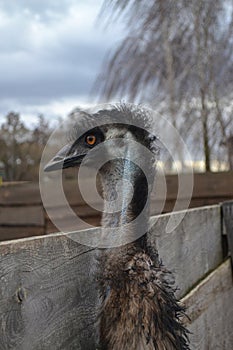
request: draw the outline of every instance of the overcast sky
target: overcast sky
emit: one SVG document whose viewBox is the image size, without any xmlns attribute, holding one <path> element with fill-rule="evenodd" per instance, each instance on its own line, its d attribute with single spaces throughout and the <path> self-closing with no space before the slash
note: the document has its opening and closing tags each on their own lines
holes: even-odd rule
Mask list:
<svg viewBox="0 0 233 350">
<path fill-rule="evenodd" d="M 40 112 L 53 119 L 57 116 L 63 116 L 70 112 L 74 107 L 90 103 L 90 90 L 99 71 L 103 59 L 106 53 L 121 37 L 123 30 L 119 24 L 108 28 L 95 23 L 103 0 L 0 0 L 0 123 L 9 111 L 20 112 L 27 124 L 34 120 Z"/>
</svg>

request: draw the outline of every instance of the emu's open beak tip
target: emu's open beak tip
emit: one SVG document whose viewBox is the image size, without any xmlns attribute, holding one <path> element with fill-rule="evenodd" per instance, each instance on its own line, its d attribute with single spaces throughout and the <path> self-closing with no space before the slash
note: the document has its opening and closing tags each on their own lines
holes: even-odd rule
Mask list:
<svg viewBox="0 0 233 350">
<path fill-rule="evenodd" d="M 57 162 L 50 161 L 50 162 L 46 164 L 44 168 L 44 172 L 49 172 L 61 169 L 63 168 L 63 161 Z"/>
</svg>

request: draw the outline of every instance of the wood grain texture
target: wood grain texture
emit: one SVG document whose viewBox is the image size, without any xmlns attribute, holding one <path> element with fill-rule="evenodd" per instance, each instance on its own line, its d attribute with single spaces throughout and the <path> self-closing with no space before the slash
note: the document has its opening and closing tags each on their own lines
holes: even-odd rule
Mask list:
<svg viewBox="0 0 233 350">
<path fill-rule="evenodd" d="M 189 210 L 184 219 L 176 229 L 171 233 L 166 233 L 166 227 L 169 220 L 172 215 L 174 221 L 178 220 L 181 212 L 177 212 L 172 214 L 167 214 L 151 218 L 152 228 L 148 237 L 150 245 L 158 250 L 160 257 L 167 268 L 173 272 L 176 285 L 180 287 L 177 293 L 178 298 L 183 295 L 209 271 L 214 269 L 220 264 L 223 258 L 221 234 L 221 225 L 220 205 Z M 93 224 L 95 224 L 95 219 L 93 218 Z"/>
<path fill-rule="evenodd" d="M 8 243 L 1 242 L 0 247 L 0 340 L 0 350 L 12 349 L 23 350 L 46 350 L 95 349 L 95 328 L 93 323 L 96 319 L 97 296 L 93 271 L 95 266 L 94 253 L 92 249 L 82 246 L 66 237 L 59 234 L 40 238 L 20 240 Z"/>
<path fill-rule="evenodd" d="M 12 349 L 17 350 L 94 350 L 97 337 L 95 326 L 98 302 L 97 288 L 95 278 L 96 250 L 80 245 L 63 234 L 50 235 L 0 243 L 0 350 Z M 198 209 L 189 210 L 183 222 L 170 234 L 166 233 L 166 226 L 171 214 L 161 215 L 155 225 L 156 218 L 152 218 L 153 228 L 148 236 L 150 244 L 159 250 L 160 256 L 167 268 L 175 272 L 176 283 L 180 288 L 177 296 L 182 296 L 207 274 L 218 267 L 222 260 L 220 205 Z M 201 326 L 190 324 L 190 329 L 195 331 L 195 337 L 192 337 L 193 349 L 219 349 L 212 344 L 210 329 L 215 321 L 214 317 L 214 313 L 218 314 L 223 306 L 228 314 L 228 321 L 232 328 L 233 311 L 228 311 L 232 294 L 228 294 L 229 278 L 230 271 L 225 264 L 216 270 L 217 274 L 212 274 L 203 281 L 184 300 L 193 323 L 199 318 Z M 218 307 L 213 309 L 208 317 L 203 313 L 215 303 Z M 203 340 L 203 334 L 204 327 L 208 328 L 208 340 Z M 180 212 L 172 214 L 175 221 L 180 216 Z M 201 300 L 197 299 L 200 292 Z M 88 236 L 93 231 L 89 229 Z M 206 346 L 198 348 L 200 344 Z M 228 346 L 228 340 L 224 340 Z M 73 237 L 79 234 L 78 231 Z"/>
<path fill-rule="evenodd" d="M 182 212 L 178 212 L 171 214 L 166 214 L 151 219 L 154 224 L 149 236 L 149 240 L 152 247 L 156 247 L 165 266 L 174 273 L 175 282 L 179 289 L 176 296 L 180 297 L 186 293 L 191 287 L 209 271 L 214 269 L 219 265 L 223 257 L 221 235 L 221 225 L 220 206 L 216 206 L 206 207 L 188 210 L 183 220 L 177 228 L 172 233 L 166 233 L 166 227 L 171 215 L 175 223 Z"/>
<path fill-rule="evenodd" d="M 200 284 L 189 293 L 182 301 L 188 308 L 187 313 L 190 318 L 190 321 L 185 320 L 191 333 L 190 338 L 191 350 L 218 350 L 229 350 L 233 348 L 233 289 L 232 272 L 230 258 L 220 266 L 203 280 Z"/>
</svg>

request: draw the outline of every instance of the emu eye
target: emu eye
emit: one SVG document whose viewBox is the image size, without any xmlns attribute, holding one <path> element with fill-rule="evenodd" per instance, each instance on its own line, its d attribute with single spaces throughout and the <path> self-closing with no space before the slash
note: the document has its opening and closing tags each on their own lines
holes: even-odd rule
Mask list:
<svg viewBox="0 0 233 350">
<path fill-rule="evenodd" d="M 94 135 L 90 135 L 86 136 L 85 142 L 90 146 L 96 145 L 95 144 L 97 140 L 96 136 Z"/>
</svg>

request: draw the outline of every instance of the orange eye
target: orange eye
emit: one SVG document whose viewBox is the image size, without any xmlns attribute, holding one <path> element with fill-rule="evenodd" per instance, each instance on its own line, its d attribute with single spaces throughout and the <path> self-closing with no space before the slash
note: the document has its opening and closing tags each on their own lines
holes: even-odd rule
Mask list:
<svg viewBox="0 0 233 350">
<path fill-rule="evenodd" d="M 91 146 L 93 146 L 96 142 L 96 136 L 92 135 L 88 135 L 86 138 L 86 143 Z"/>
</svg>

